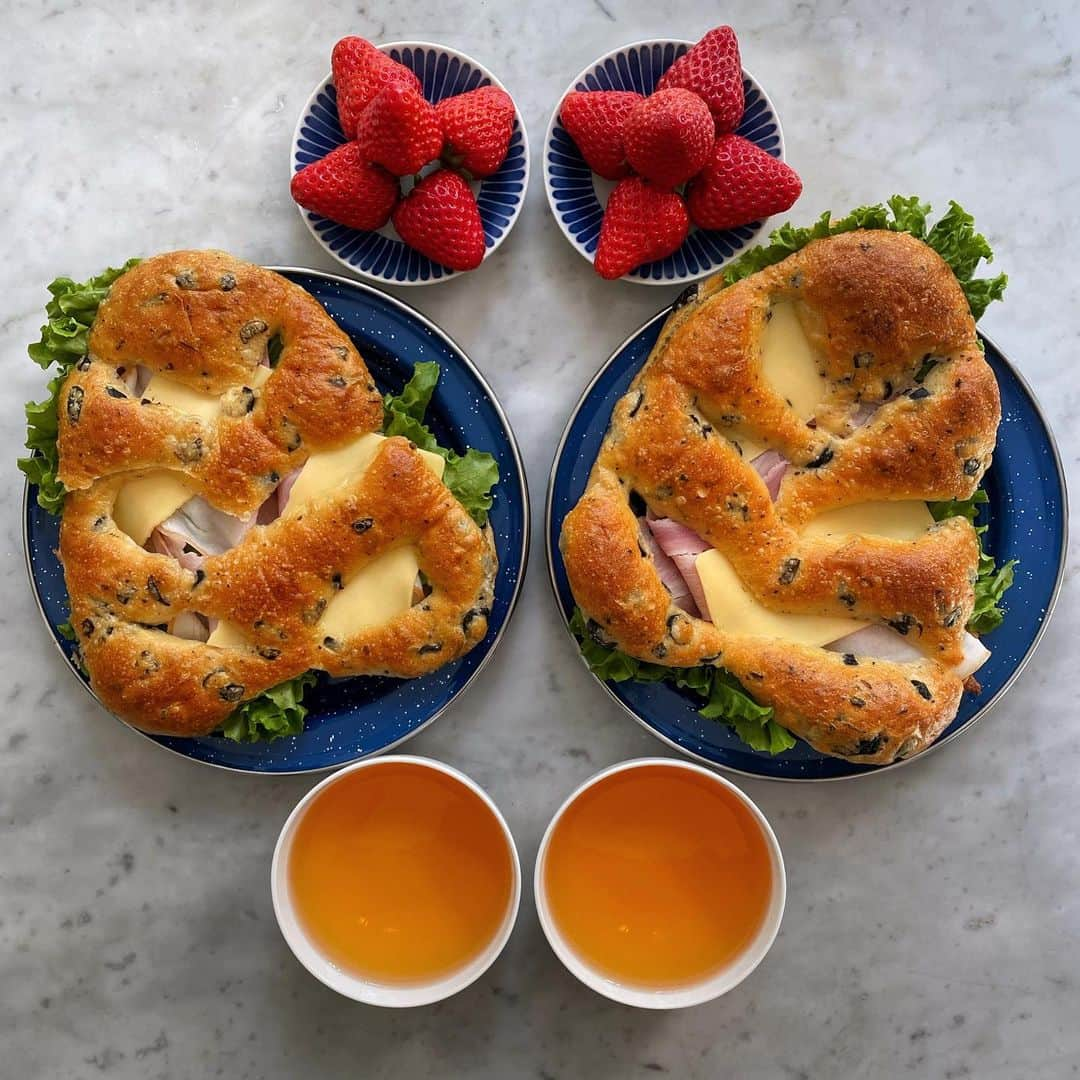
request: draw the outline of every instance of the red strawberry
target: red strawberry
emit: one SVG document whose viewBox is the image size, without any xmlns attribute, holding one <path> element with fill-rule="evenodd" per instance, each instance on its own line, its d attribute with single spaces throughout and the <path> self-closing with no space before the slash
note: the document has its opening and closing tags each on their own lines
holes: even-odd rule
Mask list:
<svg viewBox="0 0 1080 1080">
<path fill-rule="evenodd" d="M 476 199 L 465 181 L 449 169 L 441 169 L 421 180 L 393 212 L 393 224 L 404 242 L 431 259 L 453 270 L 470 270 L 479 266 L 485 254 L 485 239 Z"/>
<path fill-rule="evenodd" d="M 515 106 L 509 94 L 495 86 L 486 86 L 470 92 L 444 99 L 435 106 L 449 153 L 460 160 L 454 162 L 477 178 L 490 176 L 501 166 L 507 155 L 514 124 Z"/>
<path fill-rule="evenodd" d="M 665 257 L 679 248 L 687 236 L 689 221 L 684 201 L 679 194 L 654 187 L 639 177 L 630 177 L 619 182 L 609 198 L 603 219 L 594 265 L 597 272 L 606 279 L 619 278 L 641 264 Z"/>
<path fill-rule="evenodd" d="M 691 218 L 700 228 L 716 230 L 735 227 L 790 209 L 802 191 L 802 182 L 794 170 L 741 136 L 727 134 L 718 138 L 704 168 L 689 188 L 687 198 Z"/>
<path fill-rule="evenodd" d="M 350 36 L 339 40 L 332 51 L 332 72 L 336 91 L 340 124 L 346 139 L 355 139 L 357 121 L 362 111 L 379 90 L 391 83 L 402 82 L 421 93 L 422 87 L 414 73 L 385 54 L 361 37 Z"/>
<path fill-rule="evenodd" d="M 741 63 L 737 38 L 731 26 L 722 26 L 711 30 L 694 46 L 674 63 L 658 82 L 657 89 L 682 88 L 698 94 L 708 105 L 716 124 L 716 132 L 720 134 L 732 131 L 739 125 L 744 109 L 744 94 Z"/>
<path fill-rule="evenodd" d="M 622 134 L 623 125 L 628 115 L 643 98 L 638 93 L 618 91 L 598 91 L 584 92 L 574 91 L 567 95 L 560 108 L 560 119 L 566 131 L 574 141 L 588 165 L 596 173 L 607 180 L 617 180 L 629 175 L 630 170 L 626 162 Z"/>
<path fill-rule="evenodd" d="M 357 123 L 356 141 L 367 158 L 382 165 L 397 176 L 411 175 L 439 156 L 444 141 L 435 108 L 411 86 L 399 82 L 387 85 L 376 94 L 360 114 Z"/>
<path fill-rule="evenodd" d="M 684 89 L 668 89 L 658 91 L 641 101 L 628 116 L 623 127 L 623 138 L 627 159 L 634 170 L 661 187 L 670 189 L 684 182 L 700 171 L 708 157 L 714 138 L 714 123 L 708 107 L 698 95 Z"/>
<path fill-rule="evenodd" d="M 306 209 L 349 227 L 362 230 L 375 230 L 386 224 L 399 196 L 398 181 L 381 167 L 366 160 L 355 141 L 338 147 L 322 159 L 313 162 L 294 175 L 291 182 L 291 194 L 295 201 Z"/>
</svg>

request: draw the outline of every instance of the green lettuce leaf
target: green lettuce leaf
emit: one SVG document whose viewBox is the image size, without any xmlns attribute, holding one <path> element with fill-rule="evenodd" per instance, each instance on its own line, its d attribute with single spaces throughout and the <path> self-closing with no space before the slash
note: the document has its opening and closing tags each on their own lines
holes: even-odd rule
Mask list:
<svg viewBox="0 0 1080 1080">
<path fill-rule="evenodd" d="M 51 297 L 46 306 L 47 322 L 41 327 L 41 339 L 28 347 L 29 356 L 45 370 L 55 365 L 59 371 L 47 384 L 48 396 L 40 402 L 31 402 L 26 405 L 27 433 L 25 445 L 31 454 L 18 460 L 18 467 L 38 489 L 37 499 L 40 506 L 52 514 L 58 514 L 62 508 L 65 491 L 57 477 L 58 457 L 56 442 L 58 431 L 57 410 L 59 394 L 70 368 L 87 354 L 89 330 L 101 304 L 115 280 L 140 260 L 132 259 L 119 268 L 111 268 L 81 284 L 65 277 L 55 279 L 48 287 Z"/>
<path fill-rule="evenodd" d="M 749 250 L 728 264 L 723 271 L 725 283 L 730 285 L 780 261 L 815 240 L 859 229 L 882 229 L 909 233 L 926 242 L 949 264 L 966 296 L 974 319 L 978 320 L 992 301 L 1001 299 L 1008 281 L 1005 273 L 989 278 L 974 278 L 980 261 L 993 262 L 993 253 L 985 237 L 974 230 L 974 219 L 952 200 L 946 213 L 930 228 L 926 228 L 931 207 L 914 196 L 894 195 L 887 203 L 860 207 L 835 221 L 827 210 L 813 225 L 803 227 L 785 224 L 771 233 L 767 244 Z"/>
<path fill-rule="evenodd" d="M 499 479 L 498 465 L 491 454 L 470 448 L 463 455 L 439 445 L 434 435 L 423 421 L 440 375 L 439 364 L 430 361 L 417 363 L 409 380 L 399 395 L 384 395 L 384 433 L 389 436 L 400 435 L 409 439 L 420 448 L 439 454 L 446 460 L 444 482 L 481 528 L 486 523 L 493 502 L 492 489 Z"/>
<path fill-rule="evenodd" d="M 689 668 L 676 668 L 644 662 L 598 641 L 592 633 L 581 609 L 575 607 L 569 626 L 590 669 L 600 678 L 607 681 L 620 682 L 630 679 L 646 682 L 668 681 L 678 688 L 688 690 L 705 699 L 705 703 L 698 711 L 703 718 L 727 724 L 751 748 L 775 755 L 795 746 L 795 740 L 789 731 L 775 721 L 773 708 L 760 705 L 751 698 L 736 678 L 724 669 L 706 665 Z"/>
<path fill-rule="evenodd" d="M 1004 621 L 1005 613 L 1001 605 L 1005 592 L 1013 585 L 1015 568 L 1019 560 L 1009 560 L 999 568 L 993 556 L 986 552 L 983 546 L 983 538 L 988 526 L 980 526 L 975 530 L 979 539 L 980 551 L 975 589 L 975 604 L 967 625 L 969 631 L 976 634 L 985 634 L 997 628 Z M 974 524 L 981 506 L 987 504 L 989 500 L 986 491 L 980 488 L 968 500 L 950 500 L 927 503 L 931 513 L 937 522 L 955 516 L 962 516 Z"/>
<path fill-rule="evenodd" d="M 302 703 L 305 690 L 316 683 L 316 672 L 309 671 L 267 690 L 239 706 L 224 723 L 219 732 L 224 737 L 240 743 L 274 740 L 278 738 L 302 733 L 307 709 Z"/>
</svg>

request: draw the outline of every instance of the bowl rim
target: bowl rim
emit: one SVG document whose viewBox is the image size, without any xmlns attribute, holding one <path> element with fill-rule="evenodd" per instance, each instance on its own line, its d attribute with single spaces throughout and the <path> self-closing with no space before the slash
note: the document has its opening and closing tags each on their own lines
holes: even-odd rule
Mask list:
<svg viewBox="0 0 1080 1080">
<path fill-rule="evenodd" d="M 511 233 L 524 207 L 531 175 L 531 155 L 527 128 L 517 103 L 501 81 L 484 65 L 468 54 L 447 45 L 421 40 L 397 40 L 374 46 L 387 55 L 391 49 L 415 49 L 436 50 L 470 64 L 494 85 L 508 93 L 514 103 L 515 121 L 521 132 L 524 161 L 521 195 L 502 234 L 488 247 L 485 241 L 485 251 L 481 266 L 495 252 Z M 359 269 L 332 250 L 319 233 L 303 207 L 294 202 L 295 207 L 309 232 L 320 248 L 350 273 L 364 280 L 382 285 L 401 287 L 427 286 L 453 279 L 472 271 L 456 271 L 444 268 L 445 272 L 439 277 L 411 280 L 397 280 Z M 302 128 L 318 95 L 334 82 L 331 69 L 311 91 L 300 110 L 289 146 L 289 181 L 296 174 L 293 168 Z M 482 188 L 484 182 L 485 178 L 479 181 Z M 397 242 L 406 243 L 398 237 Z"/>
<path fill-rule="evenodd" d="M 608 51 L 581 70 L 559 96 L 548 120 L 542 151 L 542 169 L 546 198 L 550 211 L 563 235 L 575 250 L 592 266 L 595 259 L 585 251 L 583 246 L 572 234 L 556 207 L 550 172 L 549 151 L 555 125 L 558 120 L 561 103 L 585 77 L 607 61 L 627 51 L 645 46 L 673 44 L 693 47 L 697 42 L 686 39 L 670 38 L 635 40 Z M 645 286 L 684 286 L 717 273 L 730 260 L 724 260 L 706 270 L 669 279 L 648 279 L 635 276 L 630 272 L 617 280 Z M 786 146 L 779 111 L 761 82 L 742 66 L 742 78 L 749 81 L 765 102 L 772 114 L 777 128 L 780 161 L 786 161 Z M 759 226 L 744 243 L 740 251 L 759 243 L 774 215 L 761 219 Z"/>
<path fill-rule="evenodd" d="M 488 792 L 467 774 L 438 759 L 415 755 L 393 754 L 364 759 L 346 766 L 324 778 L 307 792 L 293 807 L 280 830 L 275 845 L 270 868 L 271 899 L 278 928 L 292 953 L 308 972 L 327 987 L 354 1001 L 389 1008 L 407 1008 L 433 1004 L 461 991 L 481 977 L 501 954 L 512 933 L 519 912 L 522 881 L 520 860 L 514 837 L 502 813 Z M 499 825 L 505 839 L 511 866 L 511 895 L 505 914 L 496 934 L 473 959 L 456 971 L 428 981 L 397 985 L 377 983 L 339 969 L 313 943 L 300 924 L 288 887 L 287 871 L 292 839 L 302 817 L 320 794 L 349 775 L 364 770 L 393 764 L 406 764 L 441 773 L 449 777 L 478 797 Z"/>
<path fill-rule="evenodd" d="M 708 1002 L 733 990 L 757 968 L 770 950 L 779 932 L 786 904 L 787 887 L 785 866 L 781 846 L 767 818 L 751 797 L 727 778 L 697 762 L 671 757 L 649 756 L 625 760 L 604 768 L 579 784 L 565 799 L 549 821 L 539 845 L 534 865 L 533 886 L 537 916 L 549 945 L 566 968 L 590 989 L 618 1003 L 644 1009 L 666 1010 L 690 1007 Z M 614 774 L 652 766 L 659 766 L 687 771 L 707 778 L 733 794 L 750 813 L 760 829 L 769 853 L 773 884 L 765 917 L 754 938 L 739 955 L 721 970 L 689 986 L 652 990 L 625 984 L 603 974 L 580 958 L 557 928 L 548 903 L 544 879 L 547 855 L 555 828 L 569 807 L 596 784 Z"/>
</svg>

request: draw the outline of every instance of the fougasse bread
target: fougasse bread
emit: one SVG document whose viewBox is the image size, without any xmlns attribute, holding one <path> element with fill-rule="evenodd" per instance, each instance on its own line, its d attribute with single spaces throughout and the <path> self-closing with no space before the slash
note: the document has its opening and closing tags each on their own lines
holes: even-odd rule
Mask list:
<svg viewBox="0 0 1080 1080">
<path fill-rule="evenodd" d="M 925 501 L 970 498 L 990 463 L 1001 413 L 997 382 L 980 349 L 969 305 L 950 267 L 927 244 L 905 233 L 862 229 L 815 241 L 776 264 L 728 287 L 719 275 L 679 299 L 646 363 L 616 406 L 584 494 L 562 524 L 561 549 L 573 593 L 595 637 L 641 660 L 673 666 L 722 665 L 786 727 L 823 753 L 877 765 L 915 754 L 933 742 L 956 715 L 963 688 L 980 545 L 971 523 L 961 516 L 934 523 Z M 687 612 L 663 582 L 645 521 L 661 520 L 700 538 L 698 593 L 714 612 Z M 820 638 L 875 640 L 851 635 L 866 628 L 882 628 L 912 654 L 902 662 L 852 648 L 830 648 Z M 779 468 L 760 469 L 766 453 Z"/>
<path fill-rule="evenodd" d="M 441 460 L 400 437 L 382 438 L 382 398 L 358 350 L 311 295 L 279 275 L 216 251 L 183 251 L 154 256 L 117 279 L 90 330 L 89 355 L 72 370 L 59 396 L 59 476 L 66 488 L 59 552 L 71 601 L 71 619 L 93 689 L 108 708 L 142 730 L 194 736 L 212 731 L 242 702 L 311 668 L 337 676 L 427 674 L 465 653 L 486 635 L 497 561 L 490 527 L 481 529 L 441 480 Z M 200 555 L 159 523 L 184 504 L 186 528 L 206 538 Z M 404 590 L 406 605 L 390 603 L 391 617 L 379 621 L 388 590 Z M 193 623 L 214 630 L 205 641 L 180 631 Z"/>
</svg>

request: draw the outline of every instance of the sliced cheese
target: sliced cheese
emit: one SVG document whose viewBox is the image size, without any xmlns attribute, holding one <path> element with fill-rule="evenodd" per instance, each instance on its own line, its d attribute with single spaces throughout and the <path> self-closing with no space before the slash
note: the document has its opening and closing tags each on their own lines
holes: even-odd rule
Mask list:
<svg viewBox="0 0 1080 1080">
<path fill-rule="evenodd" d="M 797 644 L 819 647 L 855 631 L 868 624 L 847 618 L 781 613 L 765 608 L 746 589 L 729 561 L 717 549 L 710 549 L 697 557 L 695 567 L 699 575 L 711 618 L 715 625 L 726 633 L 777 639 Z"/>
<path fill-rule="evenodd" d="M 259 365 L 251 374 L 246 381 L 249 386 L 253 388 L 261 388 L 269 378 L 272 372 L 271 368 L 265 365 Z"/>
<path fill-rule="evenodd" d="M 770 319 L 765 324 L 761 340 L 763 374 L 777 393 L 788 401 L 795 412 L 804 419 L 811 419 L 827 395 L 826 382 L 819 369 L 819 359 L 803 331 L 793 304 L 788 301 L 772 305 Z M 744 445 L 744 456 L 750 457 L 746 450 Z"/>
<path fill-rule="evenodd" d="M 147 475 L 127 481 L 120 489 L 113 506 L 112 515 L 118 527 L 140 545 L 144 546 L 154 528 L 171 515 L 197 492 L 195 487 L 178 473 L 166 470 L 155 470 Z"/>
<path fill-rule="evenodd" d="M 763 445 L 755 441 L 752 437 L 742 435 L 737 433 L 730 436 L 731 440 L 737 444 L 741 451 L 741 455 L 745 461 L 751 462 L 768 448 Z"/>
<path fill-rule="evenodd" d="M 338 639 L 346 638 L 362 629 L 381 625 L 412 606 L 413 588 L 419 570 L 416 550 L 411 547 L 400 547 L 386 552 L 374 559 L 353 576 L 329 602 L 319 624 L 320 629 L 328 636 Z"/>
<path fill-rule="evenodd" d="M 185 413 L 197 416 L 204 421 L 210 421 L 216 418 L 220 408 L 220 397 L 199 392 L 173 379 L 157 374 L 149 382 L 142 396 L 156 403 L 167 405 Z"/>
<path fill-rule="evenodd" d="M 206 644 L 218 647 L 241 647 L 247 645 L 248 641 L 235 624 L 223 620 L 218 622 L 215 628 L 208 637 Z"/>
<path fill-rule="evenodd" d="M 835 536 L 854 534 L 871 535 L 897 540 L 913 540 L 921 537 L 934 522 L 925 502 L 912 500 L 899 501 L 873 501 L 827 511 L 812 519 L 804 529 L 803 535 L 810 537 Z"/>
<path fill-rule="evenodd" d="M 314 499 L 322 496 L 341 484 L 362 475 L 370 465 L 386 436 L 376 433 L 368 433 L 338 449 L 313 453 L 306 462 L 291 491 L 283 516 L 292 516 Z M 421 449 L 419 452 L 430 470 L 441 480 L 446 462 L 441 456 Z"/>
</svg>

